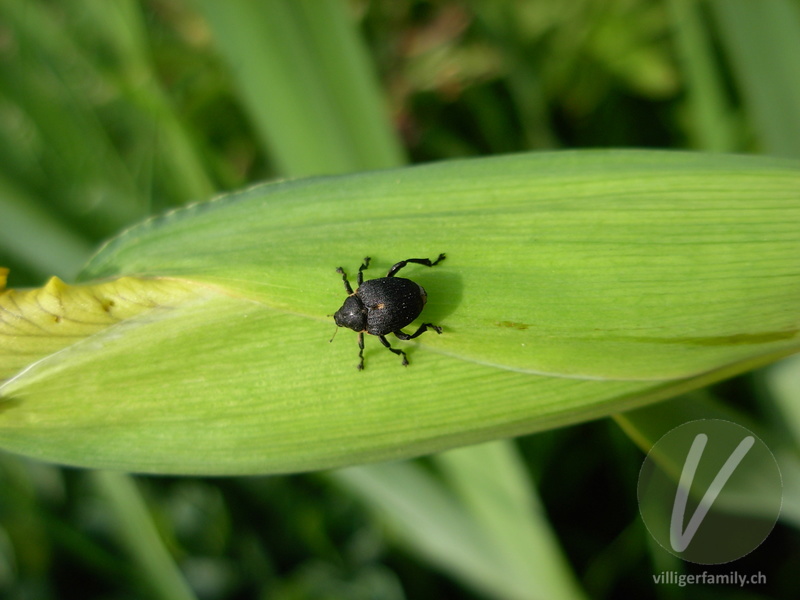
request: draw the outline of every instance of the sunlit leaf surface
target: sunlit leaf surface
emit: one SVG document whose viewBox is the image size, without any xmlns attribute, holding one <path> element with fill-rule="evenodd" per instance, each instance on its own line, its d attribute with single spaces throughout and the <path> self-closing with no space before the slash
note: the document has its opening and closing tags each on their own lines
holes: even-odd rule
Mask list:
<svg viewBox="0 0 800 600">
<path fill-rule="evenodd" d="M 518 155 L 260 186 L 146 222 L 111 241 L 87 266 L 82 279 L 120 286 L 135 283 L 154 306 L 52 350 L 45 339 L 36 363 L 24 368 L 19 357 L 1 391 L 0 442 L 8 449 L 68 463 L 160 472 L 241 473 L 304 470 L 412 455 L 597 417 L 706 383 L 797 350 L 800 319 L 800 167 L 794 162 L 745 157 L 629 151 Z M 411 257 L 434 257 L 442 251 L 449 257 L 433 269 L 411 265 L 400 273 L 425 286 L 429 300 L 422 317 L 445 328 L 443 335 L 426 334 L 411 343 L 391 341 L 409 352 L 409 368 L 367 335 L 366 371 L 358 373 L 355 333 L 343 329 L 331 345 L 332 314 L 345 297 L 336 266 L 354 274 L 364 255 L 373 257 L 367 277 L 382 276 L 394 262 Z"/>
</svg>

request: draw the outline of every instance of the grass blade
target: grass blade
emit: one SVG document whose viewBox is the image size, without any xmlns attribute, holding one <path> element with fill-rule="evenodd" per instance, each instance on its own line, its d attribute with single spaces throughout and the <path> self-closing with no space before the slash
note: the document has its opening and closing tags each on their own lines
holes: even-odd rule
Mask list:
<svg viewBox="0 0 800 600">
<path fill-rule="evenodd" d="M 277 2 L 255 3 L 243 0 L 220 3 L 213 0 L 195 0 L 211 25 L 221 52 L 232 66 L 241 97 L 262 140 L 280 172 L 289 176 L 334 173 L 398 165 L 402 155 L 385 121 L 377 114 L 378 92 L 364 60 L 359 54 L 353 28 L 342 13 L 342 4 L 333 0 L 318 2 Z"/>
<path fill-rule="evenodd" d="M 796 59 L 800 54 L 800 11 L 796 2 L 785 0 L 762 0 L 756 3 L 745 0 L 719 0 L 709 3 L 719 23 L 723 42 L 731 58 L 731 65 L 738 80 L 741 93 L 749 109 L 758 138 L 766 153 L 779 156 L 800 157 L 800 138 L 797 134 L 800 129 L 800 64 Z"/>
</svg>

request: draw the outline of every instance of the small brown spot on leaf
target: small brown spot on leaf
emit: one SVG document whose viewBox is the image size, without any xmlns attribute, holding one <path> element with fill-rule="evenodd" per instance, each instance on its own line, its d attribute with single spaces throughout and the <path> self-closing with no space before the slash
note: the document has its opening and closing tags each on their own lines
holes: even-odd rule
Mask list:
<svg viewBox="0 0 800 600">
<path fill-rule="evenodd" d="M 527 330 L 531 325 L 523 323 L 508 321 L 500 321 L 496 323 L 497 326 L 502 327 L 511 328 L 519 330 Z"/>
</svg>

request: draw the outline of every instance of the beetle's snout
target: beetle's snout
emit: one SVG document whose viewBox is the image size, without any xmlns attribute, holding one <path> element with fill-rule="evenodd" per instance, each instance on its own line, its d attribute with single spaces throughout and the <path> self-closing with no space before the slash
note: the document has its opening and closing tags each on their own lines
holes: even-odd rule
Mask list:
<svg viewBox="0 0 800 600">
<path fill-rule="evenodd" d="M 341 327 L 346 326 L 345 322 L 348 318 L 347 314 L 343 313 L 343 309 L 340 308 L 333 316 L 335 322 L 337 326 Z"/>
<path fill-rule="evenodd" d="M 345 301 L 341 308 L 334 314 L 334 320 L 337 326 L 350 328 L 356 331 L 362 331 L 366 329 L 367 317 L 366 310 L 361 302 L 354 296 L 350 296 Z"/>
</svg>

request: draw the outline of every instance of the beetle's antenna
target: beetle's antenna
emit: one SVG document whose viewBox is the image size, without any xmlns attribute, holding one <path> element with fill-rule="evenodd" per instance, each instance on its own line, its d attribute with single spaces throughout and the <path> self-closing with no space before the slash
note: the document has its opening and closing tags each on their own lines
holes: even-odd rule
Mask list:
<svg viewBox="0 0 800 600">
<path fill-rule="evenodd" d="M 335 330 L 333 335 L 329 341 L 329 343 L 332 342 L 335 337 L 335 336 L 339 329 L 338 325 Z"/>
</svg>

